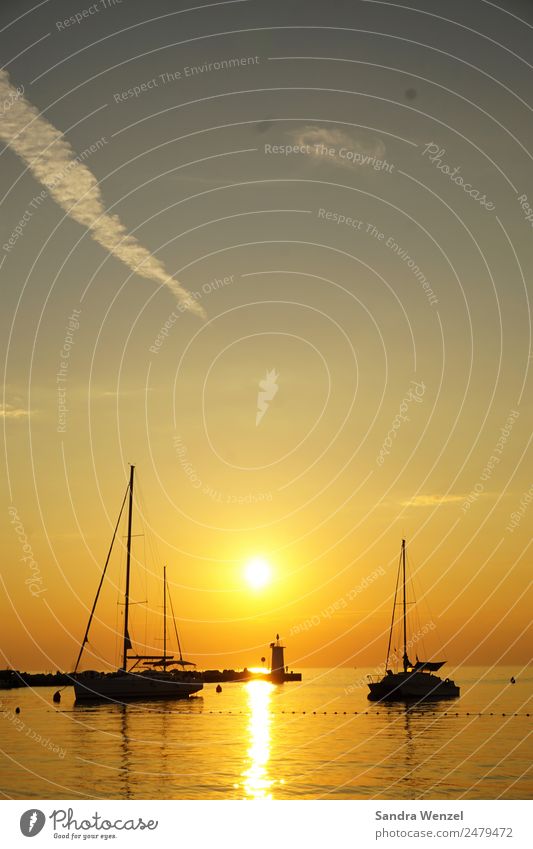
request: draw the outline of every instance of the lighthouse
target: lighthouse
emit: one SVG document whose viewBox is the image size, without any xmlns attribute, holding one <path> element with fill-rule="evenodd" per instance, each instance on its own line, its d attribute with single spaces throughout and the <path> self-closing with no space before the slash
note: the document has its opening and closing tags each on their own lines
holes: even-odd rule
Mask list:
<svg viewBox="0 0 533 849">
<path fill-rule="evenodd" d="M 271 652 L 271 681 L 276 684 L 283 683 L 286 677 L 285 671 L 284 650 L 285 647 L 280 642 L 279 634 L 276 634 L 276 641 L 270 644 Z"/>
</svg>

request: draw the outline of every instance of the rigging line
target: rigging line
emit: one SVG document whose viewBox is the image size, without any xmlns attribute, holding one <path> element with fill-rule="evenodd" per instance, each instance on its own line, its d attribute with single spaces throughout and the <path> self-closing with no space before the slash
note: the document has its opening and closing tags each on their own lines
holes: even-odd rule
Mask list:
<svg viewBox="0 0 533 849">
<path fill-rule="evenodd" d="M 149 526 L 147 520 L 146 505 L 142 483 L 138 475 L 136 490 L 136 501 L 139 520 L 142 528 L 143 544 L 143 550 L 140 565 L 142 565 L 142 573 L 144 581 L 144 594 L 146 599 L 144 611 L 143 623 L 141 627 L 144 631 L 143 644 L 147 651 L 148 643 L 148 618 L 151 611 L 150 606 L 148 584 L 148 579 L 152 572 L 152 566 L 147 563 L 152 550 L 151 540 L 148 534 Z M 147 553 L 147 546 L 150 551 Z"/>
<path fill-rule="evenodd" d="M 442 656 L 442 651 L 441 638 L 437 627 L 433 614 L 430 601 L 430 597 L 431 593 L 429 592 L 424 593 L 422 585 L 418 582 L 419 594 L 423 601 L 424 606 L 423 609 L 425 613 L 427 610 L 428 622 L 433 626 L 432 630 L 433 634 L 431 641 L 431 644 L 438 649 L 439 656 Z M 426 650 L 424 645 L 424 650 L 426 654 L 426 657 L 430 657 Z M 430 568 L 431 566 L 431 560 L 430 562 Z"/>
<path fill-rule="evenodd" d="M 400 559 L 398 565 L 396 586 L 395 589 L 394 601 L 392 615 L 390 630 L 389 634 L 389 638 L 387 650 L 386 665 L 385 669 L 388 670 L 388 664 L 390 653 L 391 643 L 394 624 L 396 605 L 397 594 L 399 581 L 401 554 Z"/>
<path fill-rule="evenodd" d="M 403 644 L 403 668 L 405 674 L 408 668 L 407 630 L 407 620 L 406 597 L 406 542 L 404 538 L 402 541 L 402 574 L 403 596 Z"/>
<path fill-rule="evenodd" d="M 420 614 L 421 608 L 417 603 L 417 596 L 422 598 L 424 602 L 423 609 L 424 615 L 429 614 L 429 622 L 433 622 L 428 599 L 429 591 L 424 595 L 418 575 L 422 567 L 414 568 L 411 560 L 409 554 L 407 554 L 407 560 L 410 590 L 413 598 L 413 609 L 412 616 L 414 621 L 413 626 L 414 632 L 417 637 L 417 654 L 419 650 L 423 658 L 430 660 L 433 654 L 428 651 L 424 637 L 424 630 L 426 623 L 422 627 L 422 620 Z"/>
<path fill-rule="evenodd" d="M 149 605 L 148 602 L 148 578 L 147 567 L 146 544 L 146 536 L 147 535 L 143 534 L 143 552 L 144 572 L 145 594 L 146 600 L 146 604 L 144 610 L 144 646 L 147 647 L 147 632 L 148 610 Z M 143 521 L 143 528 L 145 528 L 144 519 Z"/>
<path fill-rule="evenodd" d="M 141 483 L 139 485 L 138 494 L 143 524 L 148 541 L 148 543 L 150 550 L 150 555 L 153 559 L 153 566 L 162 562 L 159 552 L 157 543 L 157 539 L 153 529 L 153 524 L 151 520 L 151 516 L 148 505 L 144 495 L 144 489 Z"/>
<path fill-rule="evenodd" d="M 414 597 L 411 570 L 411 561 L 408 553 L 408 549 L 406 544 L 405 557 L 405 598 L 406 602 L 405 611 L 406 629 L 405 633 L 409 635 L 409 648 L 413 649 L 413 639 L 414 627 L 416 627 L 416 609 L 414 601 L 407 601 L 408 597 Z M 409 655 L 408 649 L 405 654 Z"/>
<path fill-rule="evenodd" d="M 120 655 L 122 648 L 121 644 L 123 640 L 123 612 L 120 608 L 123 603 L 121 602 L 122 594 L 121 588 L 125 582 L 125 565 L 126 553 L 124 545 L 122 543 L 119 550 L 120 552 L 119 560 L 118 579 L 116 586 L 116 606 L 115 629 L 115 646 L 114 650 L 115 668 L 119 668 L 120 664 Z M 119 539 L 120 542 L 124 537 L 120 536 Z"/>
<path fill-rule="evenodd" d="M 100 593 L 103 583 L 113 547 L 117 532 L 119 526 L 129 489 L 129 485 L 128 484 L 123 500 L 113 534 L 110 546 L 102 573 L 86 629 L 74 669 L 74 673 L 76 673 L 87 641 L 90 628 Z"/>
<path fill-rule="evenodd" d="M 149 510 L 147 499 L 145 497 L 144 488 L 141 482 L 139 482 L 137 492 L 138 501 L 143 529 L 145 538 L 144 549 L 144 567 L 146 594 L 148 599 L 148 580 L 157 577 L 156 564 L 160 564 L 162 560 L 159 554 L 157 539 Z M 147 645 L 148 631 L 148 615 L 149 611 L 147 606 L 145 610 L 145 645 Z M 155 614 L 155 607 L 150 607 L 150 613 Z M 151 627 L 153 627 L 153 615 L 151 621 Z"/>
<path fill-rule="evenodd" d="M 169 590 L 168 592 L 168 597 L 170 602 L 170 606 L 173 619 L 174 628 L 178 646 L 180 661 L 183 661 L 181 646 L 177 627 L 175 617 L 171 595 Z"/>
<path fill-rule="evenodd" d="M 412 630 L 417 638 L 415 649 L 417 659 L 419 650 L 421 650 L 423 658 L 429 659 L 429 657 L 423 636 L 423 630 L 420 615 L 420 609 L 417 603 L 418 586 L 419 586 L 417 571 L 412 564 L 409 554 L 407 554 L 407 558 L 409 582 L 409 587 L 413 598 L 412 618 Z"/>
<path fill-rule="evenodd" d="M 135 491 L 133 495 L 132 511 L 136 517 L 137 525 L 140 524 L 141 530 L 139 533 L 133 534 L 130 527 L 129 535 L 130 541 L 134 538 L 143 537 L 143 553 L 145 544 L 144 535 L 145 529 L 141 507 L 142 500 L 140 475 L 137 473 L 135 481 Z M 142 632 L 142 621 L 139 625 L 139 618 L 135 614 L 131 616 L 132 612 L 131 608 L 141 605 L 147 604 L 147 599 L 143 600 L 131 601 L 131 592 L 128 601 L 128 634 L 131 645 L 130 648 L 137 644 L 136 633 L 137 628 Z M 131 546 L 130 554 L 134 568 L 132 572 L 131 584 L 136 590 L 138 587 L 140 570 L 143 555 L 139 556 L 138 552 L 139 547 Z"/>
<path fill-rule="evenodd" d="M 148 599 L 143 600 L 134 601 L 130 600 L 128 605 L 145 605 L 148 603 Z M 125 602 L 119 602 L 118 601 L 117 606 L 125 606 Z"/>
</svg>

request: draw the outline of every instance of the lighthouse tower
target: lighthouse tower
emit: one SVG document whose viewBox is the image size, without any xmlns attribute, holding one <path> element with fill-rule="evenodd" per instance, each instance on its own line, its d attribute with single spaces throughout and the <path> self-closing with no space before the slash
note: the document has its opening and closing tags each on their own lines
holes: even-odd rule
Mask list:
<svg viewBox="0 0 533 849">
<path fill-rule="evenodd" d="M 276 634 L 276 641 L 270 644 L 271 652 L 271 681 L 274 683 L 283 683 L 285 679 L 285 674 L 284 647 L 280 641 L 279 634 Z"/>
</svg>

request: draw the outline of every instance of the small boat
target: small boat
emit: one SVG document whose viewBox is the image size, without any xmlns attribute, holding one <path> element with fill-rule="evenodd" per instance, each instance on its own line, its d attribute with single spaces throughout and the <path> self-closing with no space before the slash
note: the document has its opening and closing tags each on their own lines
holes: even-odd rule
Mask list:
<svg viewBox="0 0 533 849">
<path fill-rule="evenodd" d="M 195 679 L 194 674 L 184 672 L 184 667 L 195 665 L 183 659 L 178 635 L 179 660 L 174 660 L 174 655 L 167 655 L 166 628 L 166 603 L 167 597 L 166 566 L 164 572 L 164 640 L 162 656 L 132 654 L 132 645 L 128 630 L 130 598 L 130 574 L 134 473 L 135 468 L 132 464 L 130 468 L 130 478 L 122 504 L 107 557 L 73 674 L 76 703 L 111 701 L 120 703 L 135 700 L 179 699 L 188 697 L 204 688 L 202 682 Z M 88 638 L 89 632 L 127 497 L 129 497 L 128 527 L 126 557 L 126 578 L 124 604 L 123 657 L 121 668 L 114 673 L 86 674 L 77 672 Z M 152 668 L 138 671 L 137 666 L 141 661 Z M 176 665 L 181 666 L 182 672 L 168 668 Z M 177 630 L 174 617 L 174 626 Z"/>
<path fill-rule="evenodd" d="M 438 672 L 446 661 L 420 661 L 417 656 L 415 664 L 409 660 L 408 652 L 406 583 L 406 544 L 403 538 L 399 564 L 385 667 L 385 676 L 375 681 L 370 675 L 368 700 L 381 701 L 421 702 L 457 698 L 460 694 L 460 688 L 451 680 L 447 678 L 443 680 L 432 673 Z M 401 570 L 402 576 L 403 598 L 403 658 L 403 672 L 394 672 L 389 667 L 393 632 L 397 602 L 397 594 Z"/>
</svg>

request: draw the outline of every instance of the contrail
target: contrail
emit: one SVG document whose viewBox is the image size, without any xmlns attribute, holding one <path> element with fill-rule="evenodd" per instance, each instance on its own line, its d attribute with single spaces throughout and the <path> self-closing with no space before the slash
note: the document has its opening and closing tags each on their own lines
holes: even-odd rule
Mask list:
<svg viewBox="0 0 533 849">
<path fill-rule="evenodd" d="M 87 166 L 78 161 L 74 151 L 61 132 L 39 113 L 38 109 L 32 104 L 10 83 L 9 74 L 4 70 L 0 70 L 0 103 L 4 104 L 0 121 L 0 138 L 25 162 L 36 179 L 46 187 L 51 195 L 70 217 L 88 229 L 93 239 L 137 274 L 164 285 L 191 311 L 201 316 L 206 316 L 204 310 L 181 284 L 170 276 L 163 265 L 127 231 L 117 215 L 106 213 L 103 198 L 96 178 Z"/>
</svg>

